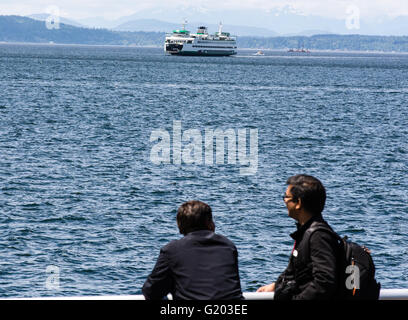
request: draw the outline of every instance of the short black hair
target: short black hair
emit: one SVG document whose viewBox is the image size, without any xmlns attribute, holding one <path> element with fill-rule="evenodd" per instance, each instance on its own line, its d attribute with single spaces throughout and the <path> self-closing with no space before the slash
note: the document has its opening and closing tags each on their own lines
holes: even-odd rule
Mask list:
<svg viewBox="0 0 408 320">
<path fill-rule="evenodd" d="M 194 200 L 183 203 L 178 209 L 177 214 L 177 223 L 181 234 L 185 235 L 193 231 L 204 230 L 211 230 L 211 226 L 213 226 L 212 214 L 212 210 L 210 206 L 203 202 L 197 200 Z"/>
<path fill-rule="evenodd" d="M 291 191 L 293 198 L 297 199 L 301 199 L 303 207 L 309 212 L 314 215 L 319 215 L 323 210 L 325 205 L 326 197 L 326 191 L 321 181 L 314 177 L 309 175 L 302 174 L 298 174 L 289 178 L 287 181 L 287 184 L 292 186 Z"/>
</svg>

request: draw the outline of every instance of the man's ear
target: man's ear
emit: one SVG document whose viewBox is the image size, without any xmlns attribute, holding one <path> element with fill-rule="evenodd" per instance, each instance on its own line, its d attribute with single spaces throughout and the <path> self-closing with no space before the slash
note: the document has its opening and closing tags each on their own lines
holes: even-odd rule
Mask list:
<svg viewBox="0 0 408 320">
<path fill-rule="evenodd" d="M 208 226 L 207 224 L 209 230 L 213 232 L 215 231 L 215 223 L 211 220 L 212 221 L 208 222 Z"/>
<path fill-rule="evenodd" d="M 299 197 L 295 207 L 296 210 L 300 210 L 302 206 L 302 202 L 300 198 Z"/>
</svg>

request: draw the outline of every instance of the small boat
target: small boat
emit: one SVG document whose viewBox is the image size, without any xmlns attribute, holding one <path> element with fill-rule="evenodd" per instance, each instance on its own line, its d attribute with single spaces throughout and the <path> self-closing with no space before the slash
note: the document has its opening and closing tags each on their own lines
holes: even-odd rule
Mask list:
<svg viewBox="0 0 408 320">
<path fill-rule="evenodd" d="M 262 51 L 258 51 L 253 55 L 258 56 L 264 56 L 264 53 Z"/>
<path fill-rule="evenodd" d="M 310 50 L 308 49 L 303 48 L 293 49 L 292 48 L 290 49 L 286 52 L 297 53 L 310 53 Z"/>
</svg>

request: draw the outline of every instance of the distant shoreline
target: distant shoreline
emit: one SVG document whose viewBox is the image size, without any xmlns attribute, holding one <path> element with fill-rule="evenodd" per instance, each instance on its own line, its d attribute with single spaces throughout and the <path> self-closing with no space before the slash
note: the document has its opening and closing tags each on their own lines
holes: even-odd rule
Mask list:
<svg viewBox="0 0 408 320">
<path fill-rule="evenodd" d="M 36 44 L 72 45 L 113 46 L 120 47 L 145 47 L 150 48 L 163 47 L 165 32 L 127 31 L 115 31 L 104 29 L 76 27 L 62 23 L 58 28 L 50 28 L 42 21 L 20 16 L 0 16 L 0 41 L 4 43 L 18 43 L 23 44 L 32 43 Z M 323 52 L 372 53 L 408 53 L 408 36 L 383 36 L 352 34 L 317 34 L 310 36 L 274 36 L 268 37 L 238 36 L 237 43 L 239 50 L 277 50 L 283 52 L 291 48 L 304 48 L 316 52 Z"/>
<path fill-rule="evenodd" d="M 150 48 L 161 49 L 163 46 L 147 45 L 130 45 L 108 44 L 79 44 L 61 43 L 29 42 L 8 42 L 0 41 L 0 45 L 31 45 L 48 46 L 52 46 L 91 47 L 111 47 L 134 48 Z M 404 55 L 408 54 L 408 51 L 378 51 L 372 50 L 366 51 L 346 50 L 314 49 L 309 49 L 311 53 L 342 53 L 365 54 L 375 54 Z M 286 53 L 288 49 L 281 49 L 259 48 L 238 48 L 238 54 L 240 50 L 251 51 L 266 51 L 281 52 Z M 307 53 L 303 55 L 307 56 Z"/>
<path fill-rule="evenodd" d="M 32 45 L 53 46 L 69 46 L 98 47 L 114 47 L 135 48 L 162 48 L 162 46 L 148 45 L 130 45 L 108 44 L 83 44 L 61 43 L 57 43 L 35 42 L 8 42 L 0 41 L 0 45 Z"/>
<path fill-rule="evenodd" d="M 307 49 L 310 50 L 310 53 L 355 53 L 364 54 L 362 53 L 370 54 L 374 53 L 381 54 L 408 54 L 408 51 L 403 51 L 399 52 L 393 51 L 380 51 L 372 50 L 368 51 L 348 50 L 341 50 L 321 49 Z M 265 51 L 284 52 L 288 52 L 286 51 L 290 49 L 272 49 L 266 48 L 268 49 L 260 48 L 256 49 L 252 48 L 241 48 L 237 51 L 241 50 L 260 51 Z M 297 52 L 292 52 L 295 53 Z"/>
</svg>

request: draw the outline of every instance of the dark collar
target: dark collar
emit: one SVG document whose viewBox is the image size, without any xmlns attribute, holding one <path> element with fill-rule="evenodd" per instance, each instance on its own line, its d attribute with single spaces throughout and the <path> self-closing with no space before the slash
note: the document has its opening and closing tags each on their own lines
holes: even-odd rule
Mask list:
<svg viewBox="0 0 408 320">
<path fill-rule="evenodd" d="M 194 237 L 205 237 L 210 236 L 214 234 L 214 232 L 210 230 L 197 230 L 195 231 L 190 232 L 185 236 Z"/>
<path fill-rule="evenodd" d="M 297 228 L 298 229 L 294 232 L 289 235 L 294 239 L 294 240 L 298 242 L 302 239 L 305 232 L 311 225 L 313 222 L 318 221 L 324 221 L 321 215 L 322 214 L 320 214 L 310 218 L 305 224 L 301 225 L 298 223 L 296 224 Z"/>
</svg>

